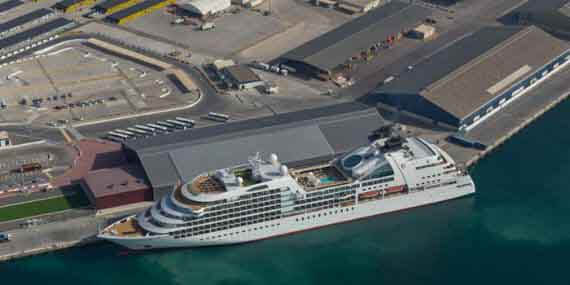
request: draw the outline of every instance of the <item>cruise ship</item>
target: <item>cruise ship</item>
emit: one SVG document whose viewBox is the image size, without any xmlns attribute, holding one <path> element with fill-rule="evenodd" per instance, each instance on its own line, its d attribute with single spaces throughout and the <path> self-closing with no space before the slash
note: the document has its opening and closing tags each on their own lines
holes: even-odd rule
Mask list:
<svg viewBox="0 0 570 285">
<path fill-rule="evenodd" d="M 475 186 L 470 176 L 456 165 L 450 156 L 436 145 L 417 137 L 390 136 L 355 149 L 326 163 L 290 168 L 279 161 L 277 154 L 244 156 L 244 164 L 203 173 L 187 183 L 179 183 L 171 194 L 166 196 L 146 210 L 136 215 L 126 217 L 110 225 L 100 232 L 98 237 L 132 249 L 147 249 L 208 246 L 244 243 L 321 227 L 457 198 L 474 193 Z"/>
</svg>

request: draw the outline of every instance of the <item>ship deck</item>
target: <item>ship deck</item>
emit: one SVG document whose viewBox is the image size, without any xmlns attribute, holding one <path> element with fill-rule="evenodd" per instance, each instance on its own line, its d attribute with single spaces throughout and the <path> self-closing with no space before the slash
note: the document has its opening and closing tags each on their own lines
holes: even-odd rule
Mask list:
<svg viewBox="0 0 570 285">
<path fill-rule="evenodd" d="M 325 165 L 320 165 L 296 169 L 292 170 L 291 173 L 292 177 L 307 191 L 312 191 L 328 187 L 340 185 L 345 184 L 350 182 L 350 179 L 346 176 L 334 166 L 327 164 L 323 164 Z"/>
<path fill-rule="evenodd" d="M 200 176 L 195 179 L 188 186 L 188 191 L 193 194 L 208 193 L 214 194 L 221 193 L 225 191 L 225 189 L 222 183 L 213 177 L 209 176 Z"/>
<path fill-rule="evenodd" d="M 197 202 L 189 199 L 184 196 L 182 192 L 182 185 L 181 187 L 177 187 L 174 191 L 174 196 L 173 198 L 177 201 L 189 207 L 194 211 L 197 211 L 202 209 L 206 207 L 208 203 Z M 190 184 L 188 187 L 192 187 Z"/>
<path fill-rule="evenodd" d="M 128 237 L 144 236 L 145 232 L 137 223 L 135 218 L 129 218 L 121 222 L 115 224 L 111 227 L 106 230 L 105 232 L 115 236 Z"/>
</svg>

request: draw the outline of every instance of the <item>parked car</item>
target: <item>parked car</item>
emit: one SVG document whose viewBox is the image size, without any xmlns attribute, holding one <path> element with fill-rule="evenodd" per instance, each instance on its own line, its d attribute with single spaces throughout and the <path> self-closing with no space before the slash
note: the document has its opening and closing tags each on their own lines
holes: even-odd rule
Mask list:
<svg viewBox="0 0 570 285">
<path fill-rule="evenodd" d="M 7 242 L 11 240 L 11 235 L 6 233 L 0 233 L 0 242 Z"/>
</svg>

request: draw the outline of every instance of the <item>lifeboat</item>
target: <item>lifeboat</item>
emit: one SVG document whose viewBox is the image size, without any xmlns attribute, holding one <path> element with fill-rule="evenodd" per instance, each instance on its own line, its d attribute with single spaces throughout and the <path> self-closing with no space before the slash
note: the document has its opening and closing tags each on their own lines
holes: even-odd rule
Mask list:
<svg viewBox="0 0 570 285">
<path fill-rule="evenodd" d="M 377 197 L 380 193 L 379 191 L 369 191 L 367 192 L 361 193 L 359 196 L 360 199 L 364 199 L 373 198 Z"/>
<path fill-rule="evenodd" d="M 400 186 L 395 186 L 389 187 L 386 191 L 387 194 L 396 193 L 404 191 L 405 188 L 404 185 L 398 185 Z"/>
</svg>

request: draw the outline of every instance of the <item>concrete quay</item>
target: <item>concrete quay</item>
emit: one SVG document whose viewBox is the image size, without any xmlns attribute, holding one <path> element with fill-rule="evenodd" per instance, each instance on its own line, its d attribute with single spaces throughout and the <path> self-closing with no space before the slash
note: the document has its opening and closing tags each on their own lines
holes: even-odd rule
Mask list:
<svg viewBox="0 0 570 285">
<path fill-rule="evenodd" d="M 66 220 L 53 222 L 23 229 L 10 230 L 6 232 L 12 235 L 12 240 L 4 243 L 0 243 L 0 262 L 44 253 L 67 248 L 89 244 L 100 241 L 96 236 L 100 229 L 122 217 L 136 213 L 140 211 L 145 207 L 149 207 L 147 202 L 142 204 L 136 204 L 132 207 L 122 207 L 116 211 L 101 212 L 80 217 L 70 218 Z"/>
</svg>

